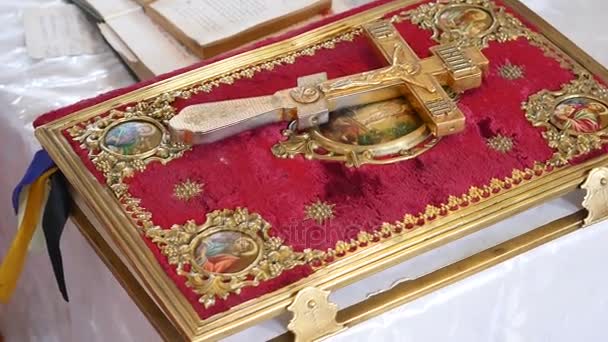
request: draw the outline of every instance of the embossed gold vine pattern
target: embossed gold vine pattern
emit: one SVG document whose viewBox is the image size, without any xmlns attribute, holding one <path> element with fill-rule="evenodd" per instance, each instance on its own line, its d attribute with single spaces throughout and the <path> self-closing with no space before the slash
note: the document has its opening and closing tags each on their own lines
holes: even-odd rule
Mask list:
<svg viewBox="0 0 608 342">
<path fill-rule="evenodd" d="M 175 99 L 171 95 L 158 96 L 153 102 L 143 102 L 131 107 L 127 107 L 125 111 L 113 110 L 105 116 L 95 118 L 75 125 L 67 130 L 73 140 L 81 143 L 81 147 L 87 150 L 90 159 L 97 169 L 103 173 L 107 184 L 118 198 L 127 193 L 128 187 L 123 183 L 123 179 L 132 176 L 136 171 L 142 172 L 148 163 L 156 161 L 163 163 L 182 156 L 190 147 L 185 145 L 173 142 L 164 127 L 169 119 L 176 114 L 170 103 Z M 162 136 L 158 145 L 143 154 L 127 155 L 116 153 L 104 148 L 104 138 L 110 129 L 122 123 L 142 121 L 143 120 L 156 125 Z"/>
<path fill-rule="evenodd" d="M 550 147 L 556 151 L 550 161 L 554 165 L 564 165 L 574 158 L 601 148 L 608 138 L 608 131 L 599 118 L 593 116 L 598 114 L 608 115 L 608 89 L 600 84 L 591 77 L 577 79 L 563 86 L 561 90 L 555 92 L 544 90 L 530 97 L 522 107 L 526 114 L 526 118 L 535 126 L 544 128 L 543 136 L 547 141 Z M 591 131 L 579 133 L 560 124 L 557 111 L 558 107 L 567 100 L 586 99 L 595 103 L 604 113 L 599 113 L 589 110 L 580 112 L 567 119 L 576 124 L 576 120 L 596 124 L 597 128 Z M 599 121 L 594 123 L 593 120 Z"/>
<path fill-rule="evenodd" d="M 176 98 L 187 99 L 195 94 L 203 92 L 208 93 L 221 84 L 232 84 L 241 78 L 250 78 L 260 71 L 271 70 L 280 65 L 294 63 L 299 56 L 312 56 L 320 49 L 332 49 L 338 42 L 351 41 L 363 31 L 354 29 L 326 41 L 274 59 L 261 62 L 182 89 L 160 95 L 150 100 L 142 101 L 122 111 L 114 110 L 106 115 L 76 125 L 67 130 L 71 137 L 89 151 L 89 156 L 95 166 L 105 176 L 107 184 L 119 200 L 125 211 L 137 226 L 158 245 L 171 264 L 176 266 L 178 274 L 186 277 L 187 283 L 200 297 L 200 302 L 208 307 L 214 304 L 217 298 L 225 298 L 232 293 L 239 293 L 244 286 L 255 286 L 261 281 L 274 278 L 284 271 L 297 266 L 307 264 L 317 267 L 365 247 L 438 219 L 472 204 L 486 200 L 494 195 L 552 171 L 554 164 L 538 164 L 532 169 L 514 170 L 511 176 L 502 180 L 494 179 L 487 185 L 480 187 L 472 187 L 467 193 L 460 196 L 450 196 L 446 202 L 437 206 L 430 205 L 418 215 L 407 214 L 400 222 L 386 223 L 372 232 L 361 232 L 351 240 L 338 242 L 334 248 L 326 251 L 294 251 L 279 239 L 268 236 L 270 226 L 258 214 L 249 213 L 246 209 L 222 210 L 208 214 L 206 223 L 199 225 L 193 221 L 164 230 L 153 223 L 151 213 L 141 207 L 141 200 L 133 197 L 122 180 L 144 170 L 147 164 L 154 161 L 165 163 L 182 155 L 190 147 L 172 144 L 164 129 L 162 142 L 148 154 L 134 158 L 116 155 L 103 150 L 100 145 L 103 135 L 111 125 L 129 120 L 146 118 L 160 123 L 162 130 L 168 120 L 176 114 L 172 104 Z M 588 76 L 586 71 L 542 36 L 527 29 L 520 21 L 488 0 L 454 0 L 448 3 L 426 4 L 393 17 L 393 21 L 411 20 L 422 27 L 436 31 L 435 39 L 442 41 L 458 41 L 460 45 L 473 45 L 486 46 L 491 41 L 503 42 L 524 37 L 581 78 Z M 205 238 L 222 231 L 241 233 L 250 238 L 260 248 L 259 257 L 248 266 L 237 272 L 226 273 L 218 272 L 219 267 L 202 264 L 199 247 Z M 435 25 L 435 16 L 444 6 L 471 4 L 490 11 L 496 19 L 490 31 L 480 36 L 466 37 L 461 34 L 439 32 Z M 530 100 L 530 106 L 541 106 Z"/>
<path fill-rule="evenodd" d="M 169 229 L 155 227 L 147 230 L 146 235 L 159 245 L 161 250 L 167 257 L 170 264 L 175 265 L 178 274 L 187 278 L 187 285 L 193 288 L 196 293 L 200 295 L 199 301 L 206 307 L 212 306 L 218 297 L 224 299 L 231 293 L 238 294 L 244 286 L 257 286 L 260 282 L 277 277 L 284 271 L 320 258 L 321 252 L 309 250 L 295 252 L 290 246 L 285 246 L 280 238 L 269 236 L 270 224 L 254 213 L 249 213 L 247 209 L 239 208 L 234 210 L 220 210 L 207 214 L 207 221 L 199 226 L 193 219 L 182 225 L 175 225 Z M 231 237 L 225 234 L 237 234 L 233 239 L 232 245 L 223 249 L 229 249 L 221 254 L 209 250 L 218 249 L 218 245 Z M 214 236 L 219 236 L 218 241 L 212 241 Z"/>
<path fill-rule="evenodd" d="M 204 184 L 187 179 L 186 181 L 175 184 L 174 187 L 173 196 L 178 199 L 187 202 L 199 196 L 203 191 Z"/>
</svg>

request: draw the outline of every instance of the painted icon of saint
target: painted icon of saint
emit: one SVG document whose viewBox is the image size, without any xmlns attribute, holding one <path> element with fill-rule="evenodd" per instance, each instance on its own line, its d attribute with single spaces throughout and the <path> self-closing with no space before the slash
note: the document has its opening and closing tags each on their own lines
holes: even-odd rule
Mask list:
<svg viewBox="0 0 608 342">
<path fill-rule="evenodd" d="M 110 130 L 105 137 L 105 145 L 111 150 L 117 153 L 125 155 L 135 155 L 147 152 L 155 148 L 160 144 L 162 134 L 156 126 L 150 123 L 146 122 L 133 121 L 120 124 Z"/>
<path fill-rule="evenodd" d="M 600 131 L 606 126 L 603 122 L 602 117 L 608 115 L 608 108 L 604 105 L 591 99 L 585 98 L 574 98 L 563 101 L 555 108 L 554 115 L 554 120 L 558 126 L 565 130 L 569 130 L 578 133 L 592 133 Z"/>
<path fill-rule="evenodd" d="M 323 126 L 321 130 L 324 136 L 335 141 L 352 145 L 363 145 L 368 146 L 388 142 L 406 135 L 418 128 L 421 124 L 413 107 L 404 99 L 394 99 L 347 109 L 332 116 L 329 123 Z"/>
<path fill-rule="evenodd" d="M 472 7 L 473 8 L 458 8 L 447 10 L 440 15 L 439 22 L 440 26 L 445 30 L 456 30 L 472 37 L 482 34 L 492 26 L 493 20 L 491 16 L 485 11 L 481 9 Z"/>
<path fill-rule="evenodd" d="M 226 232 L 221 232 L 213 235 L 201 243 L 197 251 L 197 262 L 205 271 L 216 273 L 234 273 L 242 271 L 252 264 L 256 259 L 259 253 L 259 248 L 256 242 L 251 238 L 240 233 Z"/>
</svg>

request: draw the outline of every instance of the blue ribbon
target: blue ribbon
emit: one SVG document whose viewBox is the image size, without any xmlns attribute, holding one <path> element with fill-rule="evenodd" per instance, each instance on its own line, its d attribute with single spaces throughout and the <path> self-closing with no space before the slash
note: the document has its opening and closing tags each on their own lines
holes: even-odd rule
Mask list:
<svg viewBox="0 0 608 342">
<path fill-rule="evenodd" d="M 34 155 L 33 159 L 28 168 L 25 174 L 21 180 L 15 188 L 12 195 L 12 202 L 13 208 L 16 214 L 18 213 L 20 193 L 24 187 L 31 184 L 45 172 L 51 168 L 55 166 L 55 164 L 46 151 L 40 150 Z"/>
<path fill-rule="evenodd" d="M 51 176 L 50 181 L 51 188 L 49 193 L 49 197 L 44 209 L 41 214 L 42 220 L 42 227 L 47 245 L 47 250 L 50 258 L 57 284 L 64 300 L 68 302 L 68 295 L 64 277 L 63 264 L 60 247 L 60 241 L 64 226 L 69 216 L 71 202 L 66 181 L 60 172 L 57 172 Z M 49 169 L 56 165 L 45 150 L 39 150 L 34 156 L 22 179 L 15 188 L 12 195 L 12 202 L 15 213 L 18 213 L 19 207 L 19 197 L 24 187 L 31 184 Z"/>
</svg>

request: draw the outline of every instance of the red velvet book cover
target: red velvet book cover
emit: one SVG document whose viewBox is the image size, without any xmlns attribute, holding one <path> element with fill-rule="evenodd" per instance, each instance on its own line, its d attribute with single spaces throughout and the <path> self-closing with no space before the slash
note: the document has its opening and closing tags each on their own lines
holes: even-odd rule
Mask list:
<svg viewBox="0 0 608 342">
<path fill-rule="evenodd" d="M 306 278 L 326 265 L 392 238 L 407 234 L 439 218 L 457 214 L 459 210 L 576 162 L 601 154 L 602 136 L 608 111 L 606 90 L 597 80 L 500 1 L 450 1 L 417 3 L 385 14 L 421 59 L 430 56 L 429 47 L 456 40 L 464 45 L 479 46 L 491 63 L 480 87 L 454 96 L 467 121 L 465 131 L 443 138 L 429 150 L 410 160 L 384 165 L 364 165 L 358 168 L 304 157 L 276 158 L 271 149 L 283 140 L 286 124 L 275 124 L 251 130 L 212 144 L 184 148 L 172 147 L 152 155 L 141 154 L 161 140 L 148 131 L 158 129 L 153 122 L 141 121 L 132 127 L 116 125 L 143 114 L 163 126 L 166 118 L 191 104 L 269 94 L 295 85 L 298 77 L 326 71 L 330 79 L 386 66 L 377 56 L 369 39 L 357 29 L 342 33 L 331 40 L 257 66 L 237 70 L 226 79 L 208 80 L 186 89 L 122 107 L 65 130 L 63 134 L 88 170 L 111 189 L 141 232 L 141 237 L 169 276 L 203 319 Z M 181 70 L 154 80 L 129 87 L 44 115 L 35 122 L 39 126 L 92 105 L 189 71 Z M 392 1 L 380 1 L 259 45 L 268 45 Z M 95 143 L 101 141 L 120 146 L 120 154 L 143 157 L 122 160 Z M 228 57 L 233 53 L 188 69 L 200 68 Z M 120 162 L 130 165 L 117 173 L 116 168 Z M 223 222 L 209 225 L 209 216 Z M 223 225 L 238 229 L 219 229 Z"/>
</svg>

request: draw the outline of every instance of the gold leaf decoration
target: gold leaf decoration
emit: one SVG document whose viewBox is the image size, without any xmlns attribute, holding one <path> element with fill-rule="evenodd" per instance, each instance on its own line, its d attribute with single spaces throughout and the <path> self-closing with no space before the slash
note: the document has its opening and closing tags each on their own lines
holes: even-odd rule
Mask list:
<svg viewBox="0 0 608 342">
<path fill-rule="evenodd" d="M 565 85 L 558 91 L 543 90 L 531 96 L 522 106 L 528 120 L 536 127 L 544 127 L 543 136 L 549 145 L 555 152 L 550 162 L 551 165 L 559 166 L 567 164 L 572 159 L 595 150 L 600 149 L 608 137 L 607 128 L 598 126 L 597 131 L 578 132 L 568 124 L 582 120 L 592 119 L 594 113 L 590 110 L 587 118 L 568 118 L 566 123 L 559 117 L 563 116 L 559 111 L 566 102 L 578 99 L 594 103 L 608 115 L 608 89 L 596 81 L 592 76 L 586 75 L 578 78 Z M 602 125 L 599 118 L 598 125 Z"/>
<path fill-rule="evenodd" d="M 146 235 L 159 245 L 162 252 L 167 258 L 170 264 L 176 265 L 178 274 L 187 277 L 187 284 L 200 296 L 199 301 L 206 307 L 213 306 L 217 298 L 225 299 L 231 293 L 239 293 L 242 288 L 248 286 L 257 286 L 260 282 L 277 277 L 284 271 L 319 259 L 323 256 L 323 252 L 308 250 L 298 252 L 283 244 L 281 238 L 269 236 L 270 224 L 259 215 L 242 208 L 231 210 L 220 210 L 207 214 L 207 221 L 200 226 L 192 220 L 183 225 L 175 225 L 169 229 L 155 227 L 147 231 Z"/>
<path fill-rule="evenodd" d="M 523 67 L 518 65 L 512 64 L 511 62 L 507 61 L 507 62 L 499 67 L 498 70 L 501 77 L 507 80 L 514 80 L 521 79 L 523 78 L 525 73 Z"/>
<path fill-rule="evenodd" d="M 191 147 L 172 141 L 169 134 L 164 125 L 176 114 L 169 103 L 173 98 L 167 98 L 163 101 L 159 101 L 152 104 L 142 103 L 132 107 L 128 107 L 126 111 L 112 110 L 108 115 L 75 125 L 68 132 L 74 140 L 81 143 L 81 147 L 88 150 L 89 157 L 98 170 L 103 173 L 107 184 L 113 191 L 116 196 L 120 197 L 126 193 L 127 187 L 123 182 L 124 178 L 133 176 L 134 172 L 142 172 L 150 162 L 157 161 L 163 163 L 182 156 L 184 152 Z M 145 153 L 132 155 L 116 153 L 104 146 L 104 140 L 107 134 L 114 128 L 131 122 L 145 122 L 157 128 L 161 133 L 159 144 Z"/>
<path fill-rule="evenodd" d="M 334 217 L 334 210 L 335 204 L 331 204 L 323 201 L 318 200 L 305 207 L 305 218 L 306 220 L 310 219 L 316 221 L 319 225 Z"/>
<path fill-rule="evenodd" d="M 203 192 L 203 188 L 204 184 L 192 181 L 188 178 L 186 181 L 178 183 L 174 187 L 174 192 L 173 194 L 176 198 L 187 202 L 198 196 Z"/>
<path fill-rule="evenodd" d="M 505 153 L 509 153 L 513 148 L 514 144 L 512 138 L 502 135 L 498 134 L 498 135 L 488 138 L 486 142 L 488 147 L 498 152 Z"/>
<path fill-rule="evenodd" d="M 507 13 L 503 7 L 496 6 L 491 0 L 449 0 L 424 4 L 414 9 L 402 12 L 392 18 L 395 23 L 408 20 L 424 29 L 433 30 L 433 39 L 441 43 L 455 43 L 461 46 L 476 46 L 482 48 L 487 47 L 489 42 L 496 41 L 503 43 L 532 33 L 518 19 Z M 477 29 L 473 27 L 442 27 L 441 17 L 448 14 L 466 10 L 472 10 L 487 16 L 488 25 L 482 29 Z"/>
</svg>

